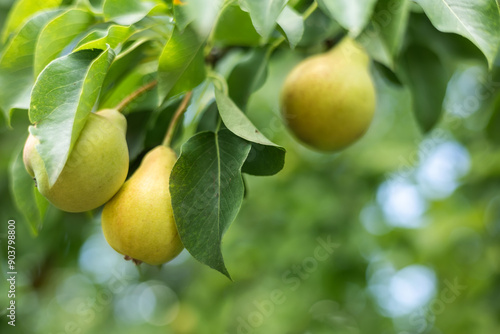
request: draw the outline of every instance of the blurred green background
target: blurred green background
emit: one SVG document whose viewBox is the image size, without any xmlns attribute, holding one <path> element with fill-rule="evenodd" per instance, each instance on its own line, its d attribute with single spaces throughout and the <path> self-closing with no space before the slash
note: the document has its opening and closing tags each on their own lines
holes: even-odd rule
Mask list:
<svg viewBox="0 0 500 334">
<path fill-rule="evenodd" d="M 284 129 L 279 114 L 278 98 L 280 86 L 289 70 L 307 55 L 279 50 L 272 57 L 266 84 L 249 100 L 248 115 L 264 134 L 287 149 L 285 169 L 273 177 L 245 177 L 247 193 L 242 209 L 223 241 L 223 253 L 234 282 L 197 262 L 185 251 L 175 260 L 160 267 L 144 265 L 137 267 L 110 248 L 102 235 L 99 210 L 84 214 L 69 214 L 50 208 L 38 237 L 34 238 L 10 196 L 8 170 L 11 159 L 19 152 L 28 133 L 27 114 L 15 113 L 11 130 L 2 121 L 0 129 L 0 233 L 1 273 L 6 278 L 7 220 L 16 219 L 17 315 L 15 329 L 7 325 L 6 311 L 8 283 L 2 278 L 0 333 L 121 333 L 288 333 L 292 334 L 343 333 L 418 333 L 491 334 L 500 332 L 500 147 L 487 137 L 485 130 L 491 117 L 491 95 L 483 94 L 498 86 L 488 75 L 485 61 L 479 57 L 461 61 L 448 86 L 443 117 L 437 128 L 423 137 L 413 117 L 409 91 L 381 77 L 376 68 L 372 71 L 377 87 L 378 102 L 375 120 L 364 138 L 342 153 L 326 155 L 313 152 L 297 143 Z M 129 114 L 129 124 L 137 124 L 130 137 L 131 145 L 151 112 Z M 0 15 L 4 15 L 10 3 L 4 0 L 0 4 Z"/>
</svg>

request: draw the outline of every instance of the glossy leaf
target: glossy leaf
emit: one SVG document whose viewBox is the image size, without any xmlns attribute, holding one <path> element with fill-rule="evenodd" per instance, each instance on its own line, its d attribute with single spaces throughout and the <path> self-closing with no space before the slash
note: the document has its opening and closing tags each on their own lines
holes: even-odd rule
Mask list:
<svg viewBox="0 0 500 334">
<path fill-rule="evenodd" d="M 147 53 L 152 45 L 148 39 L 141 39 L 129 45 L 116 56 L 109 69 L 103 84 L 99 101 L 102 102 L 106 95 L 110 93 L 109 90 L 114 88 L 113 87 L 121 80 L 126 77 L 131 70 L 138 64 L 142 62 L 148 56 Z"/>
<path fill-rule="evenodd" d="M 182 241 L 187 250 L 199 261 L 231 278 L 225 266 L 221 249 L 222 237 L 236 216 L 242 203 L 244 192 L 244 186 L 241 174 L 241 168 L 250 150 L 250 144 L 246 141 L 239 138 L 227 130 L 222 130 L 216 133 L 210 132 L 201 132 L 193 137 L 182 146 L 181 154 L 171 173 L 170 182 L 173 209 L 178 231 Z"/>
<path fill-rule="evenodd" d="M 298 45 L 302 47 L 313 48 L 320 46 L 324 41 L 329 39 L 333 36 L 339 35 L 342 31 L 342 29 L 338 23 L 333 20 L 320 10 L 315 10 L 304 22 L 304 32 L 302 37 Z"/>
<path fill-rule="evenodd" d="M 286 6 L 278 18 L 277 22 L 283 33 L 289 43 L 291 48 L 294 49 L 301 39 L 304 32 L 304 24 L 302 16 L 289 6 Z"/>
<path fill-rule="evenodd" d="M 191 0 L 173 4 L 174 12 L 174 16 L 177 28 L 182 32 L 191 22 L 193 27 L 199 35 L 208 35 L 212 29 L 218 14 L 224 2 L 223 0 Z"/>
<path fill-rule="evenodd" d="M 234 4 L 226 6 L 218 19 L 214 34 L 214 40 L 225 45 L 233 45 L 250 46 L 259 45 L 261 37 L 253 25 L 249 13 L 244 11 L 237 5 Z M 233 28 L 238 25 L 238 29 Z"/>
<path fill-rule="evenodd" d="M 198 36 L 192 28 L 188 27 L 182 33 L 176 27 L 171 37 L 164 48 L 160 57 L 158 71 L 160 101 L 164 100 L 168 95 L 172 96 L 192 89 L 201 83 L 205 77 L 205 68 L 203 50 L 204 40 Z"/>
<path fill-rule="evenodd" d="M 246 164 L 245 172 L 254 175 L 274 175 L 284 167 L 285 149 L 275 144 L 265 137 L 252 123 L 246 116 L 234 103 L 229 97 L 222 92 L 216 89 L 215 94 L 217 105 L 219 109 L 219 113 L 225 126 L 234 134 L 252 143 L 253 149 L 253 154 L 250 161 Z"/>
<path fill-rule="evenodd" d="M 275 175 L 283 169 L 285 161 L 285 152 L 284 148 L 277 149 L 276 147 L 272 146 L 261 145 L 256 143 L 251 143 L 252 147 L 247 159 L 242 168 L 242 172 L 252 175 L 259 176 L 268 176 Z"/>
<path fill-rule="evenodd" d="M 26 23 L 29 18 L 30 18 L 40 11 L 44 10 L 44 11 L 58 7 L 61 4 L 62 0 L 46 0 L 42 1 L 38 0 L 18 0 L 15 4 L 10 11 L 4 29 L 3 27 L 2 40 L 5 42 L 11 34 L 15 33 L 18 29 Z"/>
<path fill-rule="evenodd" d="M 159 1 L 124 0 L 105 0 L 103 4 L 103 13 L 106 21 L 112 21 L 122 25 L 131 25 L 143 19 L 146 15 L 157 7 L 162 8 L 167 7 Z"/>
<path fill-rule="evenodd" d="M 410 0 L 395 1 L 391 0 L 379 0 L 376 6 L 372 18 L 363 33 L 359 36 L 359 40 L 364 46 L 371 57 L 394 71 L 395 64 L 395 60 L 399 54 L 403 41 L 408 23 L 410 8 Z"/>
<path fill-rule="evenodd" d="M 45 165 L 50 185 L 54 184 L 63 168 L 70 153 L 85 123 L 97 100 L 101 86 L 114 54 L 111 50 L 83 50 L 55 60 L 44 70 L 38 78 L 33 89 L 29 113 L 30 121 L 37 125 L 30 127 L 30 132 L 41 142 L 36 147 Z"/>
<path fill-rule="evenodd" d="M 100 109 L 116 107 L 122 100 L 140 88 L 156 79 L 157 61 L 153 61 L 151 62 L 142 64 L 133 68 L 127 75 L 114 86 L 112 90 L 105 95 L 100 102 Z M 157 89 L 153 88 L 140 96 L 131 103 L 127 107 L 124 111 L 125 114 L 131 111 L 146 109 L 154 109 L 159 106 L 159 102 L 157 94 Z"/>
<path fill-rule="evenodd" d="M 403 86 L 403 84 L 400 79 L 398 74 L 395 73 L 395 72 L 384 65 L 378 62 L 374 62 L 373 67 L 373 68 L 380 76 L 384 78 L 389 82 L 399 87 Z"/>
<path fill-rule="evenodd" d="M 463 36 L 471 41 L 483 52 L 487 59 L 490 66 L 492 66 L 500 45 L 500 15 L 498 5 L 496 1 L 488 0 L 477 0 L 473 1 L 465 0 L 414 0 L 422 7 L 434 26 L 439 30 L 443 32 L 455 33 Z"/>
<path fill-rule="evenodd" d="M 140 21 L 133 25 L 137 31 L 131 36 L 131 39 L 136 40 L 144 39 L 151 40 L 157 40 L 164 44 L 171 36 L 175 25 L 170 15 L 160 14 L 152 16 L 147 16 Z"/>
<path fill-rule="evenodd" d="M 267 41 L 276 26 L 276 22 L 280 14 L 289 0 L 239 0 L 240 8 L 249 13 L 253 24 L 257 32 L 263 37 L 264 41 Z"/>
<path fill-rule="evenodd" d="M 147 123 L 146 128 L 144 140 L 144 146 L 147 150 L 147 148 L 153 148 L 161 143 L 165 136 L 165 129 L 167 129 L 174 114 L 181 102 L 183 97 L 181 94 L 178 98 L 170 99 L 161 106 L 155 110 L 153 112 Z"/>
<path fill-rule="evenodd" d="M 196 125 L 196 128 L 197 132 L 208 131 L 216 131 L 218 124 L 219 117 L 217 105 L 214 100 L 213 103 L 206 107 Z"/>
<path fill-rule="evenodd" d="M 445 64 L 451 71 L 455 71 L 457 61 L 468 59 L 478 62 L 484 62 L 487 66 L 487 61 L 483 54 L 471 41 L 460 35 L 445 33 L 438 30 L 435 27 L 424 13 L 419 14 L 411 13 L 410 20 L 408 27 L 408 33 L 413 43 L 424 45 L 433 50 L 446 59 Z"/>
<path fill-rule="evenodd" d="M 414 113 L 420 128 L 425 132 L 430 131 L 437 123 L 441 116 L 443 108 L 443 102 L 446 92 L 449 76 L 438 55 L 426 47 L 413 45 L 406 50 L 404 57 L 404 72 L 405 80 L 410 88 L 412 95 Z"/>
<path fill-rule="evenodd" d="M 0 107 L 4 112 L 6 118 L 9 124 L 11 110 L 16 108 L 19 109 L 28 109 L 29 107 L 31 89 L 35 80 L 33 73 L 34 54 L 37 37 L 44 26 L 51 20 L 58 15 L 61 11 L 52 11 L 38 14 L 29 20 L 10 41 L 6 46 L 0 57 Z"/>
<path fill-rule="evenodd" d="M 22 213 L 28 224 L 33 235 L 36 236 L 43 223 L 43 219 L 47 210 L 49 202 L 36 190 L 36 186 L 34 180 L 27 172 L 24 165 L 21 150 L 17 150 L 15 155 L 10 164 L 9 174 L 10 188 L 15 203 L 20 213 Z"/>
<path fill-rule="evenodd" d="M 355 1 L 351 0 L 317 0 L 319 7 L 323 11 L 333 19 L 337 21 L 341 26 L 348 30 L 350 35 L 354 37 L 359 35 L 368 22 L 377 0 L 359 0 Z"/>
<path fill-rule="evenodd" d="M 183 116 L 183 126 L 179 126 L 179 137 L 173 139 L 172 143 L 174 148 L 178 148 L 198 132 L 207 131 L 216 131 L 217 127 L 215 126 L 208 128 L 201 126 L 205 119 L 205 115 L 214 109 L 216 110 L 215 114 L 216 114 L 215 120 L 217 125 L 218 117 L 218 111 L 214 101 L 214 87 L 212 81 L 206 80 L 192 90 L 192 96 L 189 104 Z"/>
<path fill-rule="evenodd" d="M 114 49 L 123 44 L 135 31 L 134 26 L 129 26 L 111 25 L 102 37 L 96 39 L 90 40 L 85 40 L 80 42 L 75 51 L 78 51 L 84 49 L 106 49 L 107 45 Z"/>
<path fill-rule="evenodd" d="M 51 21 L 41 32 L 36 45 L 34 68 L 35 77 L 53 60 L 58 57 L 61 53 L 74 39 L 77 36 L 84 31 L 94 22 L 94 18 L 92 14 L 86 11 L 78 9 L 72 9 L 63 13 L 59 16 Z"/>
<path fill-rule="evenodd" d="M 241 110 L 245 110 L 248 100 L 253 92 L 260 88 L 264 84 L 267 74 L 267 69 L 269 54 L 265 48 L 256 48 L 248 52 L 248 53 L 233 69 L 228 77 L 229 95 L 234 102 Z"/>
</svg>

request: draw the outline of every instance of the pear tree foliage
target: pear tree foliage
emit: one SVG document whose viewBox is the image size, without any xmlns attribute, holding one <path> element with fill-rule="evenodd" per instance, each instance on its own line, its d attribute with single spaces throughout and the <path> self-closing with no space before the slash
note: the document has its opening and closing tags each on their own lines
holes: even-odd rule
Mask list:
<svg viewBox="0 0 500 334">
<path fill-rule="evenodd" d="M 228 276 L 221 249 L 223 236 L 237 215 L 245 194 L 244 175 L 274 175 L 284 167 L 286 150 L 275 142 L 272 131 L 260 131 L 246 114 L 248 103 L 266 80 L 268 62 L 277 53 L 290 53 L 303 58 L 327 51 L 346 35 L 365 47 L 369 57 L 372 76 L 408 90 L 412 97 L 414 118 L 425 134 L 440 121 L 447 84 L 456 68 L 457 59 L 469 58 L 480 59 L 489 70 L 493 81 L 498 76 L 497 55 L 500 44 L 500 12 L 498 2 L 491 0 L 258 0 L 108 0 L 60 1 L 17 0 L 7 17 L 0 35 L 0 111 L 3 123 L 9 126 L 13 118 L 26 114 L 34 128 L 35 136 L 45 139 L 38 150 L 46 168 L 50 185 L 57 180 L 92 112 L 117 106 L 126 98 L 152 82 L 158 83 L 125 107 L 123 112 L 130 121 L 127 130 L 131 173 L 147 152 L 159 145 L 183 97 L 189 93 L 193 95 L 173 135 L 172 146 L 178 156 L 170 177 L 171 203 L 182 242 L 194 258 Z M 23 167 L 20 147 L 15 150 L 10 167 L 13 197 L 34 234 L 40 232 L 48 204 L 38 191 Z M 476 52 L 460 52 L 472 45 Z M 492 134 L 498 128 L 490 124 Z"/>
</svg>

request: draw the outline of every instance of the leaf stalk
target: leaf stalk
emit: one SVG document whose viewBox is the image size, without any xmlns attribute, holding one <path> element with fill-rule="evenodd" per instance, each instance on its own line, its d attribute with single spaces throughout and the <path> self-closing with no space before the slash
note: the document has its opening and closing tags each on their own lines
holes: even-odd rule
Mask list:
<svg viewBox="0 0 500 334">
<path fill-rule="evenodd" d="M 181 103 L 175 112 L 171 121 L 162 144 L 164 146 L 169 147 L 171 143 L 176 127 L 181 117 L 187 108 L 188 103 L 192 95 L 192 91 L 190 91 L 186 93 L 186 94 L 181 102 Z"/>
<path fill-rule="evenodd" d="M 123 99 L 115 108 L 117 110 L 121 112 L 132 102 L 140 96 L 149 90 L 153 89 L 158 83 L 157 79 L 153 81 L 141 87 Z"/>
</svg>

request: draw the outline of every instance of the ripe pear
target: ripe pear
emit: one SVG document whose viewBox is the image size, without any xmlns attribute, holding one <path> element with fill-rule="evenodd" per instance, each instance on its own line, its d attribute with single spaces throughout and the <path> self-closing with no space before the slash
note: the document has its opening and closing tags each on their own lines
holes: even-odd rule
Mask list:
<svg viewBox="0 0 500 334">
<path fill-rule="evenodd" d="M 164 146 L 158 146 L 146 154 L 140 166 L 118 192 L 105 206 L 102 213 L 102 225 L 104 236 L 111 247 L 128 258 L 134 259 L 135 262 L 143 262 L 153 265 L 158 265 L 169 261 L 177 256 L 183 248 L 175 223 L 169 188 L 169 180 L 171 171 L 176 161 L 176 155 L 173 150 Z"/>
<path fill-rule="evenodd" d="M 63 211 L 74 212 L 82 212 L 94 209 L 106 203 L 121 187 L 127 177 L 129 161 L 128 150 L 125 136 L 127 125 L 125 117 L 115 109 L 105 109 L 98 112 L 90 114 L 85 125 L 70 154 L 56 182 L 50 188 L 44 163 L 36 148 L 39 143 L 37 138 L 30 134 L 25 144 L 23 154 L 23 160 L 28 173 L 35 179 L 39 192 L 44 196 L 55 206 Z"/>
<path fill-rule="evenodd" d="M 300 140 L 313 148 L 324 151 L 334 151 L 342 149 L 359 139 L 367 130 L 372 120 L 376 105 L 374 85 L 369 73 L 369 58 L 360 45 L 350 38 L 346 38 L 329 52 L 308 58 L 297 65 L 286 78 L 281 95 L 281 110 L 286 123 L 293 134 Z"/>
</svg>

